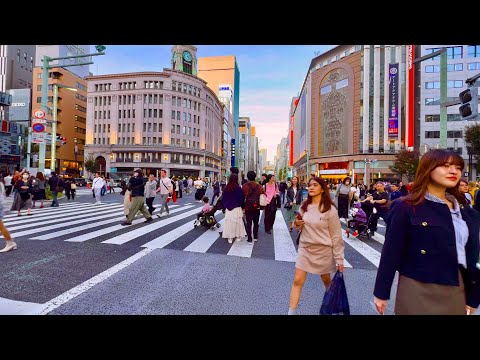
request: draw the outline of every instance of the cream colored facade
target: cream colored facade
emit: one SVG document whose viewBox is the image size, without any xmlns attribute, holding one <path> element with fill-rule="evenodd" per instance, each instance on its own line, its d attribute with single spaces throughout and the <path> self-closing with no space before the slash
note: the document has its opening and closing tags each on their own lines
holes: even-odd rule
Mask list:
<svg viewBox="0 0 480 360">
<path fill-rule="evenodd" d="M 96 159 L 98 171 L 102 162 L 107 173 L 117 173 L 120 178 L 137 168 L 143 169 L 146 174 L 156 174 L 161 168 L 166 169 L 169 175 L 180 176 L 202 176 L 205 169 L 206 176 L 215 176 L 220 173 L 222 149 L 223 107 L 211 89 L 206 86 L 206 82 L 195 76 L 183 72 L 166 69 L 162 72 L 145 72 L 103 75 L 87 77 L 88 87 L 87 145 L 85 151 Z M 204 155 L 206 160 L 203 165 Z"/>
</svg>

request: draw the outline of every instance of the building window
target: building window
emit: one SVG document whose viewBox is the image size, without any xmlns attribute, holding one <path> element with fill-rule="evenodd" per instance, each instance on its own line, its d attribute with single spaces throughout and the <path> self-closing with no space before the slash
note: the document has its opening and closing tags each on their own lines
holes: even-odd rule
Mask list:
<svg viewBox="0 0 480 360">
<path fill-rule="evenodd" d="M 480 70 L 480 63 L 468 63 L 467 65 L 467 69 L 470 70 Z"/>
<path fill-rule="evenodd" d="M 181 120 L 181 112 L 179 111 L 177 111 L 177 120 Z"/>
<path fill-rule="evenodd" d="M 449 88 L 462 88 L 463 86 L 463 81 L 459 80 L 449 80 L 447 86 Z"/>
<path fill-rule="evenodd" d="M 159 109 L 159 118 L 163 118 L 163 109 Z"/>
<path fill-rule="evenodd" d="M 185 123 L 187 119 L 186 116 L 186 112 L 183 112 L 183 120 Z"/>
<path fill-rule="evenodd" d="M 440 83 L 439 81 L 435 81 L 433 82 L 425 82 L 425 88 L 428 89 L 440 89 Z"/>
<path fill-rule="evenodd" d="M 425 98 L 425 105 L 440 105 L 440 99 L 438 98 Z"/>
<path fill-rule="evenodd" d="M 329 93 L 331 90 L 331 85 L 325 85 L 327 86 L 323 86 L 320 90 L 321 95 L 323 95 Z"/>
<path fill-rule="evenodd" d="M 176 127 L 177 131 L 177 132 L 175 133 L 180 134 L 180 129 L 181 131 L 180 126 L 181 125 L 176 125 L 177 129 Z"/>
<path fill-rule="evenodd" d="M 336 88 L 337 90 L 342 88 L 348 86 L 348 78 L 344 78 L 346 79 L 341 80 L 336 83 Z"/>
<path fill-rule="evenodd" d="M 447 67 L 447 71 L 450 72 L 459 71 L 463 71 L 463 63 L 460 63 L 456 64 L 448 64 Z"/>
<path fill-rule="evenodd" d="M 447 58 L 450 59 L 458 59 L 463 57 L 463 47 L 461 46 L 457 46 L 453 47 L 447 47 Z"/>
<path fill-rule="evenodd" d="M 463 138 L 463 131 L 459 130 L 460 131 L 447 131 L 447 138 Z"/>
<path fill-rule="evenodd" d="M 121 124 L 118 124 L 118 132 L 121 132 Z"/>
<path fill-rule="evenodd" d="M 156 118 L 157 118 L 158 113 L 156 108 L 155 110 L 154 108 L 153 113 L 153 117 Z"/>
<path fill-rule="evenodd" d="M 175 106 L 176 104 L 176 96 L 173 96 L 172 99 L 172 106 Z"/>
<path fill-rule="evenodd" d="M 181 100 L 182 100 L 179 96 L 177 99 L 177 107 L 180 107 L 181 105 Z"/>
<path fill-rule="evenodd" d="M 171 126 L 171 133 L 174 134 L 175 132 L 175 126 L 173 123 Z"/>
<path fill-rule="evenodd" d="M 436 73 L 440 72 L 440 66 L 438 65 L 428 65 L 426 66 L 425 67 L 425 73 Z"/>
<path fill-rule="evenodd" d="M 176 91 L 176 87 L 177 85 L 176 81 L 172 81 L 172 90 L 175 91 Z"/>
<path fill-rule="evenodd" d="M 135 118 L 135 109 L 133 109 L 132 112 L 132 118 Z"/>
<path fill-rule="evenodd" d="M 467 57 L 480 57 L 480 45 L 469 45 L 467 48 Z"/>
<path fill-rule="evenodd" d="M 171 119 L 174 120 L 175 119 L 175 115 L 176 111 L 174 110 L 172 110 L 171 113 Z"/>
</svg>

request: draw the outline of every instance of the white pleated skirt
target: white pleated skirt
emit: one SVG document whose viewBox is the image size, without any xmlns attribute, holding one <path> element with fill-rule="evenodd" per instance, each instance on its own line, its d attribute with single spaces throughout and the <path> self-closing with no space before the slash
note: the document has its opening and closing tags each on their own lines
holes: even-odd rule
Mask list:
<svg viewBox="0 0 480 360">
<path fill-rule="evenodd" d="M 242 238 L 246 236 L 246 232 L 245 227 L 243 220 L 243 212 L 241 207 L 237 207 L 232 210 L 231 211 L 227 209 L 225 213 L 225 217 L 224 228 L 222 235 L 222 237 L 227 239 L 230 238 Z"/>
</svg>

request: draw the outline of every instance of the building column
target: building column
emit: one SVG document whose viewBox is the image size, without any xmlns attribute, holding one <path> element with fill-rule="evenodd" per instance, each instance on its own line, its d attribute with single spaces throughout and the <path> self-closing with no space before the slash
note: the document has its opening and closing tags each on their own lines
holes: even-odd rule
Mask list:
<svg viewBox="0 0 480 360">
<path fill-rule="evenodd" d="M 363 79 L 363 152 L 368 152 L 369 148 L 369 124 L 370 120 L 369 111 L 369 99 L 370 77 L 370 45 L 365 45 L 363 54 L 364 60 L 363 70 L 364 74 Z"/>
<path fill-rule="evenodd" d="M 402 116 L 402 90 L 405 84 L 405 80 L 402 81 L 403 76 L 402 76 L 404 68 L 404 63 L 402 57 L 402 50 L 404 46 L 400 45 L 396 46 L 395 53 L 395 60 L 399 65 L 398 83 L 399 85 L 398 108 L 398 135 L 395 141 L 395 150 L 396 152 L 400 151 L 402 143 L 402 120 L 401 122 Z"/>
<path fill-rule="evenodd" d="M 385 45 L 384 54 L 385 54 L 384 67 L 384 118 L 383 145 L 385 153 L 390 152 L 390 141 L 388 133 L 389 117 L 389 73 L 389 64 L 394 62 L 392 56 L 392 50 L 393 46 L 389 45 Z"/>
<path fill-rule="evenodd" d="M 374 75 L 373 79 L 374 83 L 373 90 L 373 149 L 374 153 L 379 151 L 379 135 L 380 113 L 380 96 L 381 98 L 380 89 L 380 53 L 380 45 L 374 45 Z"/>
</svg>

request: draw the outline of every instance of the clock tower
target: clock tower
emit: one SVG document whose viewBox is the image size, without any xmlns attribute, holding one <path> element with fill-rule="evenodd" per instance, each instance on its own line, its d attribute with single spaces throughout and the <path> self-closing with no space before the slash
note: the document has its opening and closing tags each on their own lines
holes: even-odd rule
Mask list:
<svg viewBox="0 0 480 360">
<path fill-rule="evenodd" d="M 172 48 L 172 69 L 188 73 L 197 76 L 197 59 L 196 54 L 197 48 L 192 45 L 174 45 Z"/>
</svg>

